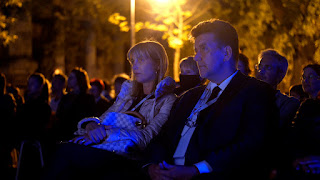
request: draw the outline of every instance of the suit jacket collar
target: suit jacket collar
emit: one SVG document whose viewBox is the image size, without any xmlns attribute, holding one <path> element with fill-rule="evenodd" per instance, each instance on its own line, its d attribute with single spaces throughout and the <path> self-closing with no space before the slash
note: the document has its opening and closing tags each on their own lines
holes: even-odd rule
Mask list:
<svg viewBox="0 0 320 180">
<path fill-rule="evenodd" d="M 237 73 L 234 77 L 230 82 L 226 88 L 222 93 L 216 102 L 208 108 L 210 108 L 210 110 L 209 114 L 206 115 L 206 118 L 200 119 L 197 120 L 197 122 L 201 123 L 201 121 L 205 123 L 209 120 L 212 119 L 220 114 L 224 108 L 234 97 L 242 88 L 245 84 L 245 81 L 248 80 L 248 77 L 247 77 L 241 73 Z"/>
</svg>

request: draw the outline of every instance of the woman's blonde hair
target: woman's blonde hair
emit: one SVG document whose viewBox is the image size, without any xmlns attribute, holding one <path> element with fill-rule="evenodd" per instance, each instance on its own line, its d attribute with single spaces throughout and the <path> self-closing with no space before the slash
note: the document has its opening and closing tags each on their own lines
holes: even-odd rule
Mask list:
<svg viewBox="0 0 320 180">
<path fill-rule="evenodd" d="M 150 57 L 153 61 L 156 67 L 158 66 L 159 67 L 156 73 L 157 73 L 157 78 L 156 80 L 154 90 L 156 86 L 163 78 L 164 78 L 167 72 L 168 66 L 168 57 L 166 52 L 164 48 L 160 43 L 156 41 L 152 41 L 148 40 L 149 41 L 143 41 L 134 45 L 135 46 L 131 47 L 127 54 L 127 59 L 131 62 L 134 56 L 137 57 Z M 142 84 L 137 82 L 134 75 L 132 70 L 131 75 L 132 73 L 131 78 L 132 79 L 134 83 L 133 90 L 133 96 L 137 96 L 141 94 L 143 92 L 142 89 Z"/>
</svg>

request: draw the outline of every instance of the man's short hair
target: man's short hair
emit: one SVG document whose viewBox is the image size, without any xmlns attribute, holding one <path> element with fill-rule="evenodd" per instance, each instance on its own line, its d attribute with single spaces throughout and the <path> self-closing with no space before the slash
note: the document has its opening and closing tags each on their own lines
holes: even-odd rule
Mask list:
<svg viewBox="0 0 320 180">
<path fill-rule="evenodd" d="M 232 55 L 233 59 L 237 62 L 238 61 L 239 51 L 239 46 L 238 35 L 236 29 L 228 22 L 217 19 L 211 19 L 206 21 L 202 21 L 192 28 L 191 33 L 191 40 L 193 40 L 199 36 L 200 35 L 206 33 L 213 33 L 215 36 L 215 40 L 217 40 L 219 44 L 221 44 L 224 46 L 230 46 L 232 50 Z"/>
<path fill-rule="evenodd" d="M 319 77 L 320 75 L 320 65 L 315 63 L 316 64 L 309 64 L 303 67 L 303 70 L 307 69 L 305 68 L 310 68 L 314 70 Z"/>
<path fill-rule="evenodd" d="M 258 57 L 258 58 L 260 61 L 263 57 L 267 56 L 271 57 L 276 60 L 277 60 L 278 66 L 278 70 L 280 70 L 282 74 L 280 75 L 282 75 L 281 79 L 283 79 L 285 76 L 287 72 L 288 67 L 288 63 L 287 59 L 276 51 L 277 50 L 271 49 L 268 49 L 261 51 Z"/>
</svg>

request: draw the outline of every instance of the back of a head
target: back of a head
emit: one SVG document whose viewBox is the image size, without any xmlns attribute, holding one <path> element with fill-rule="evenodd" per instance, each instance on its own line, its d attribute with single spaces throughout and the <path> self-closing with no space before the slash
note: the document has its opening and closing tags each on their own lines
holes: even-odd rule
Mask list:
<svg viewBox="0 0 320 180">
<path fill-rule="evenodd" d="M 104 86 L 105 91 L 106 91 L 110 93 L 111 89 L 111 85 L 109 81 L 107 80 L 103 80 Z"/>
<path fill-rule="evenodd" d="M 245 67 L 245 70 L 248 75 L 252 72 L 249 66 L 249 59 L 245 54 L 241 53 L 239 53 L 239 61 L 241 61 Z"/>
<path fill-rule="evenodd" d="M 65 87 L 67 84 L 66 85 L 67 81 L 67 76 L 64 74 L 58 73 L 60 74 L 54 74 L 52 78 L 53 81 L 54 79 L 59 81 L 63 84 L 64 84 Z"/>
<path fill-rule="evenodd" d="M 121 87 L 123 82 L 130 79 L 130 78 L 127 74 L 123 73 L 119 74 L 118 74 L 113 77 L 113 85 L 115 92 L 115 96 L 116 96 L 120 93 Z"/>
<path fill-rule="evenodd" d="M 130 79 L 130 78 L 127 74 L 123 73 L 122 73 L 115 75 L 113 78 L 113 84 L 117 84 L 117 83 L 121 84 L 125 81 Z"/>
<path fill-rule="evenodd" d="M 164 48 L 160 43 L 156 41 L 152 41 L 148 40 L 149 41 L 143 41 L 134 45 L 128 52 L 127 57 L 128 60 L 131 61 L 133 57 L 149 57 L 154 61 L 155 65 L 159 66 L 159 72 L 157 72 L 158 76 L 158 77 L 157 81 L 160 82 L 164 77 L 167 72 L 168 67 L 168 63 L 169 63 L 167 54 Z M 132 77 L 134 80 L 134 75 Z"/>
<path fill-rule="evenodd" d="M 28 77 L 28 81 L 32 78 L 34 78 L 40 85 L 44 85 L 46 79 L 44 75 L 41 73 L 37 73 L 37 72 L 32 74 Z"/>
<path fill-rule="evenodd" d="M 98 88 L 100 92 L 104 90 L 105 88 L 104 83 L 101 79 L 97 78 L 94 78 L 90 80 L 90 84 L 91 86 L 95 86 L 98 87 Z"/>
<path fill-rule="evenodd" d="M 50 93 L 54 94 L 64 92 L 67 86 L 67 76 L 63 74 L 54 74 L 52 78 L 51 88 L 52 92 Z"/>
<path fill-rule="evenodd" d="M 295 92 L 298 96 L 299 94 L 299 99 L 301 100 L 309 97 L 309 95 L 305 92 L 304 91 L 302 85 L 303 84 L 299 84 L 295 85 L 292 85 L 289 89 L 289 95 L 292 96 L 294 95 Z"/>
<path fill-rule="evenodd" d="M 77 82 L 81 93 L 86 93 L 89 88 L 90 88 L 89 79 L 87 72 L 83 68 L 79 67 L 75 67 L 71 72 L 72 73 L 74 73 L 77 79 Z"/>
<path fill-rule="evenodd" d="M 192 70 L 198 75 L 199 74 L 199 70 L 196 62 L 192 56 L 188 56 L 190 57 L 186 57 L 182 59 L 181 58 L 180 65 L 180 69 L 184 68 L 182 67 L 188 68 Z"/>
<path fill-rule="evenodd" d="M 201 22 L 192 28 L 191 33 L 191 40 L 193 40 L 199 36 L 199 35 L 207 33 L 213 33 L 217 41 L 221 44 L 225 46 L 230 46 L 232 50 L 232 57 L 236 63 L 238 61 L 239 51 L 239 46 L 238 35 L 236 29 L 228 22 L 217 19 L 209 19 L 211 20 L 203 21 Z"/>
<path fill-rule="evenodd" d="M 287 72 L 288 66 L 288 60 L 283 56 L 275 50 L 273 49 L 267 49 L 262 51 L 261 51 L 259 55 L 258 54 L 258 58 L 259 62 L 263 57 L 269 56 L 267 57 L 271 57 L 276 61 L 278 68 L 281 72 L 281 81 L 284 78 Z"/>
</svg>

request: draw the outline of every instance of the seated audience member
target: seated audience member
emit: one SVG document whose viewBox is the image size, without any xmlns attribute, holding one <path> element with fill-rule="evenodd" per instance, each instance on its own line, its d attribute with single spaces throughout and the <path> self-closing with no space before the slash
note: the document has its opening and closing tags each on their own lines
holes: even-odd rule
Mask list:
<svg viewBox="0 0 320 180">
<path fill-rule="evenodd" d="M 110 102 L 114 99 L 111 97 L 111 85 L 109 81 L 107 80 L 103 80 L 104 87 L 105 87 L 101 94 L 112 104 L 112 102 Z"/>
<path fill-rule="evenodd" d="M 292 85 L 289 89 L 289 96 L 297 98 L 300 102 L 300 103 L 307 99 L 310 96 L 305 92 L 304 91 L 302 85 L 303 84 L 299 84 L 297 85 Z"/>
<path fill-rule="evenodd" d="M 25 92 L 25 102 L 17 112 L 17 122 L 19 126 L 19 133 L 22 140 L 31 138 L 32 139 L 36 139 L 41 141 L 45 141 L 45 137 L 47 134 L 47 130 L 46 128 L 50 120 L 51 116 L 51 109 L 48 103 L 49 101 L 49 83 L 42 73 L 35 73 L 30 75 L 28 79 L 27 85 L 27 89 Z"/>
<path fill-rule="evenodd" d="M 195 41 L 195 48 L 196 54 L 194 58 L 198 65 L 201 77 L 210 80 L 208 86 L 201 86 L 191 89 L 181 96 L 171 112 L 168 120 L 162 129 L 155 141 L 149 144 L 147 151 L 150 156 L 149 164 L 145 167 L 151 179 L 189 179 L 193 178 L 214 179 L 264 179 L 268 173 L 270 151 L 269 150 L 274 122 L 278 119 L 275 101 L 275 92 L 268 84 L 242 74 L 236 68 L 239 50 L 238 36 L 234 27 L 227 22 L 215 19 L 204 21 L 192 28 L 191 34 Z"/>
<path fill-rule="evenodd" d="M 168 58 L 165 49 L 160 43 L 153 41 L 144 41 L 133 46 L 129 51 L 127 56 L 132 68 L 132 80 L 128 80 L 123 83 L 121 90 L 114 104 L 99 118 L 101 125 L 94 121 L 85 122 L 86 118 L 78 124 L 86 125 L 84 134 L 73 139 L 73 143 L 63 144 L 59 149 L 52 165 L 48 167 L 48 171 L 46 171 L 44 179 L 55 179 L 60 178 L 73 179 L 78 175 L 80 179 L 91 178 L 103 175 L 110 179 L 116 178 L 121 179 L 120 175 L 124 176 L 125 174 L 121 173 L 116 177 L 112 177 L 113 169 L 125 169 L 126 167 L 135 170 L 134 166 L 129 165 L 130 160 L 137 158 L 137 152 L 145 148 L 152 138 L 156 136 L 167 119 L 176 97 L 173 93 L 175 87 L 175 83 L 173 79 L 169 77 L 165 77 L 168 65 Z M 146 128 L 137 129 L 133 129 L 104 126 L 105 117 L 110 112 L 115 112 L 124 113 L 127 111 L 134 111 L 140 113 L 147 122 Z M 120 141 L 119 148 L 116 144 L 113 148 L 117 150 L 113 152 L 108 145 L 116 143 Z M 124 141 L 129 141 L 131 144 L 125 147 L 120 146 Z M 121 163 L 124 158 L 126 163 Z"/>
<path fill-rule="evenodd" d="M 252 72 L 249 65 L 249 58 L 245 55 L 243 53 L 239 53 L 239 58 L 237 66 L 237 69 L 241 71 L 240 72 L 244 74 L 245 75 L 249 76 L 251 73 Z"/>
<path fill-rule="evenodd" d="M 309 95 L 309 98 L 316 99 L 318 94 L 320 90 L 320 65 L 318 64 L 310 64 L 303 68 L 303 74 L 301 79 L 302 83 L 303 90 Z"/>
<path fill-rule="evenodd" d="M 57 141 L 65 141 L 70 139 L 73 137 L 73 133 L 78 129 L 76 127 L 78 122 L 82 119 L 86 117 L 94 116 L 94 111 L 95 101 L 93 96 L 87 92 L 90 87 L 89 78 L 86 71 L 80 67 L 76 67 L 70 72 L 67 82 L 67 89 L 68 93 L 62 96 L 56 114 L 57 120 L 54 126 L 55 135 Z"/>
<path fill-rule="evenodd" d="M 91 88 L 89 89 L 89 93 L 93 95 L 95 99 L 94 116 L 98 117 L 100 116 L 112 105 L 110 101 L 107 99 L 101 94 L 104 89 L 104 84 L 102 80 L 100 79 L 95 78 L 91 80 L 90 81 Z"/>
<path fill-rule="evenodd" d="M 266 49 L 260 53 L 258 57 L 259 63 L 256 67 L 257 71 L 256 78 L 261 80 L 271 85 L 277 91 L 276 96 L 276 103 L 279 109 L 280 113 L 280 120 L 279 127 L 286 128 L 290 126 L 293 119 L 299 106 L 300 106 L 300 102 L 296 98 L 290 97 L 280 92 L 280 90 L 277 90 L 278 85 L 283 79 L 287 73 L 288 63 L 287 59 L 276 51 L 272 49 Z"/>
<path fill-rule="evenodd" d="M 175 93 L 178 97 L 186 91 L 194 87 L 199 86 L 201 82 L 201 78 L 199 74 L 199 70 L 197 66 L 196 62 L 192 56 L 184 58 L 180 61 L 180 68 L 181 72 L 180 73 L 180 80 L 179 87 L 175 89 Z"/>
<path fill-rule="evenodd" d="M 27 84 L 27 88 L 24 95 L 25 102 L 17 111 L 16 121 L 16 125 L 18 128 L 18 132 L 20 143 L 25 142 L 23 150 L 23 158 L 21 161 L 21 167 L 24 167 L 19 170 L 19 178 L 24 179 L 37 179 L 40 171 L 39 166 L 40 168 L 39 156 L 38 151 L 31 147 L 31 143 L 34 141 L 39 141 L 42 149 L 42 155 L 45 160 L 47 155 L 47 154 L 51 152 L 50 148 L 55 142 L 48 138 L 49 136 L 49 132 L 47 127 L 50 121 L 51 117 L 51 109 L 49 105 L 49 92 L 50 84 L 49 82 L 42 73 L 33 73 L 28 77 Z"/>
<path fill-rule="evenodd" d="M 288 151 L 291 156 L 291 163 L 289 167 L 293 168 L 289 177 L 284 177 L 283 179 L 305 180 L 314 179 L 319 179 L 320 177 L 318 170 L 312 169 L 319 166 L 320 146 L 320 100 L 315 97 L 317 97 L 317 93 L 320 89 L 320 65 L 316 64 L 311 64 L 304 67 L 302 76 L 301 80 L 304 91 L 309 94 L 310 98 L 305 100 L 301 105 L 295 118 L 294 121 L 290 136 L 287 139 L 289 143 Z"/>
<path fill-rule="evenodd" d="M 116 100 L 117 96 L 120 92 L 122 84 L 127 80 L 131 79 L 130 78 L 127 74 L 123 73 L 122 73 L 115 75 L 113 78 L 113 84 L 114 94 L 113 103 Z"/>
<path fill-rule="evenodd" d="M 2 176 L 5 177 L 9 177 L 9 166 L 11 163 L 10 153 L 13 148 L 15 144 L 15 135 L 17 131 L 15 128 L 16 126 L 14 119 L 16 111 L 16 105 L 15 100 L 12 94 L 10 94 L 6 93 L 6 78 L 5 74 L 1 73 L 0 74 L 0 107 L 1 121 L 3 129 L 1 132 L 1 137 L 5 137 L 2 140 L 0 148 L 0 169 L 2 172 Z M 10 131 L 10 134 L 6 133 Z"/>
<path fill-rule="evenodd" d="M 20 106 L 21 108 L 21 105 L 25 103 L 25 101 L 23 95 L 21 93 L 20 88 L 16 87 L 9 83 L 8 84 L 6 89 L 7 91 L 7 93 L 9 93 L 13 95 L 17 106 L 17 108 L 18 110 Z"/>
<path fill-rule="evenodd" d="M 52 79 L 51 94 L 50 106 L 53 113 L 56 113 L 58 106 L 59 103 L 63 95 L 67 94 L 66 93 L 67 78 L 66 75 L 62 74 L 54 74 Z"/>
</svg>

